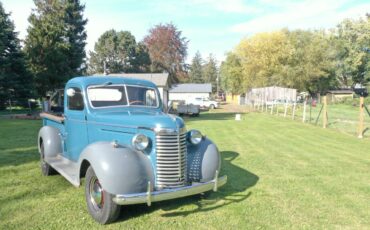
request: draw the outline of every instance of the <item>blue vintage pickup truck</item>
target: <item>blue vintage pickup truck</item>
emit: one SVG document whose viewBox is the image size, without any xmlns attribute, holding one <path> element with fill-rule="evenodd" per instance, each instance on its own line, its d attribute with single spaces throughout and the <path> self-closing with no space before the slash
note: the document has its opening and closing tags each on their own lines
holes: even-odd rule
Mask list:
<svg viewBox="0 0 370 230">
<path fill-rule="evenodd" d="M 76 77 L 68 81 L 64 90 L 58 91 L 51 99 L 51 108 L 49 112 L 44 112 L 39 115 L 43 118 L 43 126 L 39 131 L 38 144 L 41 160 L 41 168 L 43 175 L 50 175 L 57 171 L 75 186 L 80 186 L 81 178 L 85 177 L 85 195 L 88 211 L 95 220 L 103 224 L 110 223 L 118 217 L 121 205 L 145 203 L 149 205 L 153 202 L 183 197 L 206 192 L 211 190 L 215 191 L 227 181 L 227 176 L 219 177 L 221 162 L 220 154 L 215 144 L 196 130 L 187 131 L 183 120 L 179 117 L 165 113 L 158 90 L 152 82 L 136 79 L 116 77 Z"/>
</svg>

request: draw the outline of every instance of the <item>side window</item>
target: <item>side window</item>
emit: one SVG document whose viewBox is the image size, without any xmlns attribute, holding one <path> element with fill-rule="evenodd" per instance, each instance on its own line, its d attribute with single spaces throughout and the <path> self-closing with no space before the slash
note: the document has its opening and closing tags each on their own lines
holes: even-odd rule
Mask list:
<svg viewBox="0 0 370 230">
<path fill-rule="evenodd" d="M 83 110 L 84 108 L 83 95 L 82 97 L 81 89 L 80 89 L 76 87 L 72 87 L 67 90 L 68 100 L 68 109 L 71 110 Z"/>
<path fill-rule="evenodd" d="M 64 100 L 64 90 L 57 90 L 53 95 L 50 100 L 50 111 L 53 113 L 63 113 L 64 109 L 64 104 L 63 106 Z"/>
</svg>

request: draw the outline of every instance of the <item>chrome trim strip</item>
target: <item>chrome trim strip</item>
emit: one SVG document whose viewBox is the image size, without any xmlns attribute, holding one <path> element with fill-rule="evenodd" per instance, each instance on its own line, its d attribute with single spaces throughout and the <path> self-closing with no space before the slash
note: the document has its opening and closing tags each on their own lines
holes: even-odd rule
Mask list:
<svg viewBox="0 0 370 230">
<path fill-rule="evenodd" d="M 227 176 L 223 176 L 218 178 L 217 178 L 207 182 L 194 184 L 195 185 L 169 189 L 165 189 L 158 191 L 149 192 L 147 191 L 142 193 L 128 194 L 122 194 L 116 195 L 113 199 L 114 202 L 120 205 L 138 204 L 143 203 L 151 204 L 152 202 L 156 202 L 160 201 L 173 199 L 197 194 L 212 190 L 214 190 L 214 187 L 217 186 L 217 188 L 223 186 L 227 181 Z"/>
</svg>

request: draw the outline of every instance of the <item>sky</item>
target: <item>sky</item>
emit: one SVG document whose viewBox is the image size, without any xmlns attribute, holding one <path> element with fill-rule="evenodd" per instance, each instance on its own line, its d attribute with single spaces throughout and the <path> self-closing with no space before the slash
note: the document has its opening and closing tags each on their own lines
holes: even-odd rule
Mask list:
<svg viewBox="0 0 370 230">
<path fill-rule="evenodd" d="M 86 27 L 87 35 L 87 42 L 86 51 L 93 50 L 94 45 L 102 33 L 110 29 L 130 31 L 136 38 L 137 42 L 142 40 L 148 33 L 150 28 L 160 23 L 173 23 L 189 41 L 187 62 L 190 63 L 195 53 L 199 51 L 204 59 L 208 58 L 211 53 L 219 62 L 225 60 L 225 54 L 233 49 L 243 38 L 252 36 L 257 33 L 278 30 L 282 28 L 297 29 L 325 29 L 334 27 L 344 19 L 364 17 L 366 13 L 370 13 L 370 0 L 282 0 L 278 1 L 272 0 L 225 0 L 127 0 L 80 0 L 85 6 L 84 16 L 89 20 Z M 35 6 L 32 0 L 0 0 L 7 12 L 11 12 L 11 18 L 14 22 L 20 38 L 24 39 L 27 35 L 28 17 Z"/>
</svg>

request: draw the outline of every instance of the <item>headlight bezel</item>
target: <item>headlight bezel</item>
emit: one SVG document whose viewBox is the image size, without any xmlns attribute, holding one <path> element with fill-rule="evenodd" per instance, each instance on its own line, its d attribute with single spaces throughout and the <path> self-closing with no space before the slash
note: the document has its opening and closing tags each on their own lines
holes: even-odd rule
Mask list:
<svg viewBox="0 0 370 230">
<path fill-rule="evenodd" d="M 196 145 L 200 144 L 203 139 L 204 136 L 202 134 L 199 130 L 190 130 L 188 133 L 188 140 L 191 144 Z"/>
<path fill-rule="evenodd" d="M 143 151 L 148 148 L 150 141 L 149 137 L 147 135 L 140 133 L 138 133 L 133 137 L 131 142 L 133 147 L 137 150 L 139 151 Z"/>
</svg>

